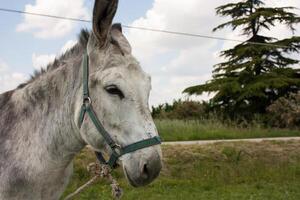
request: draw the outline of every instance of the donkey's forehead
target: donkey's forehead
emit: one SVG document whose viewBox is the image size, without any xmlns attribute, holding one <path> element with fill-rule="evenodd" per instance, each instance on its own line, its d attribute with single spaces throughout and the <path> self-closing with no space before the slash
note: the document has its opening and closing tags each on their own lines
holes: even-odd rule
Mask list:
<svg viewBox="0 0 300 200">
<path fill-rule="evenodd" d="M 141 83 L 150 84 L 151 79 L 149 75 L 143 71 L 138 62 L 131 56 L 122 56 L 116 55 L 118 56 L 112 56 L 104 65 L 101 71 L 101 79 L 109 80 L 113 81 L 117 79 L 132 80 L 138 81 Z"/>
<path fill-rule="evenodd" d="M 116 54 L 110 53 L 106 58 L 103 68 L 103 70 L 104 70 L 115 67 L 122 68 L 129 68 L 130 65 L 132 69 L 130 70 L 141 70 L 141 68 L 139 64 L 133 56 L 129 55 L 124 56 L 120 54 Z"/>
<path fill-rule="evenodd" d="M 131 73 L 135 73 L 140 76 L 144 76 L 145 78 L 149 78 L 149 75 L 144 72 L 139 63 L 133 56 L 129 55 L 124 56 L 122 55 L 111 55 L 108 60 L 105 64 L 103 70 L 103 71 L 112 68 L 117 68 L 113 70 L 118 70 Z"/>
<path fill-rule="evenodd" d="M 150 76 L 144 72 L 141 68 L 134 65 L 129 65 L 127 66 L 122 66 L 106 68 L 103 72 L 102 70 L 104 80 L 105 79 L 111 79 L 112 81 L 115 79 L 123 79 L 129 81 L 140 81 L 138 82 L 147 84 L 150 83 Z"/>
</svg>

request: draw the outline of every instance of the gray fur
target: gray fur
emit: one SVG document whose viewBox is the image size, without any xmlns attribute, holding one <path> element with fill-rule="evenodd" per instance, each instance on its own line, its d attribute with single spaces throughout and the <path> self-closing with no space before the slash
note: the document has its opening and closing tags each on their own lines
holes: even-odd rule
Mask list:
<svg viewBox="0 0 300 200">
<path fill-rule="evenodd" d="M 86 50 L 89 56 L 90 86 L 90 94 L 94 109 L 103 125 L 118 144 L 125 146 L 158 134 L 148 108 L 148 100 L 151 87 L 150 78 L 141 68 L 139 64 L 131 54 L 131 48 L 128 42 L 121 32 L 120 27 L 112 28 L 110 24 L 105 23 L 98 31 L 98 35 L 105 35 L 101 31 L 110 33 L 106 38 L 102 38 L 101 45 L 93 32 L 83 30 L 80 35 L 78 44 L 57 59 L 45 69 L 35 73 L 27 83 L 21 85 L 16 89 L 0 95 L 0 200 L 57 200 L 64 190 L 72 173 L 73 166 L 72 161 L 74 157 L 82 148 L 88 144 L 97 151 L 110 153 L 109 148 L 90 120 L 86 117 L 80 129 L 77 123 L 82 103 L 82 56 Z M 134 186 L 142 186 L 151 182 L 158 176 L 161 168 L 161 151 L 160 146 L 152 146 L 120 157 L 127 180 Z M 105 90 L 105 86 L 114 84 L 124 93 L 124 98 L 121 99 Z M 112 20 L 115 11 L 114 9 L 104 15 L 96 15 L 101 17 L 96 24 L 104 18 L 106 22 Z M 96 0 L 96 3 L 101 1 L 110 2 L 104 5 L 112 4 L 117 7 L 117 0 Z"/>
<path fill-rule="evenodd" d="M 62 175 L 71 175 L 70 166 L 73 157 L 85 144 L 78 134 L 78 130 L 75 131 L 75 126 L 70 122 L 74 114 L 74 110 L 70 104 L 80 85 L 80 80 L 79 76 L 80 70 L 81 56 L 84 49 L 77 46 L 69 52 L 45 71 L 40 73 L 27 83 L 16 89 L 0 95 L 0 159 L 0 199 L 58 199 L 58 198 L 67 182 L 68 177 L 61 179 Z M 42 198 L 44 194 L 51 195 L 44 198 Z M 54 194 L 52 190 L 56 188 Z"/>
</svg>

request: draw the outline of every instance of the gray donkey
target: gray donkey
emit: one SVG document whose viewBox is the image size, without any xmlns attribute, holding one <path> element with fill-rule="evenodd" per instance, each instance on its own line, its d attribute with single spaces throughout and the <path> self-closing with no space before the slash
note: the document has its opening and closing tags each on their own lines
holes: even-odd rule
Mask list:
<svg viewBox="0 0 300 200">
<path fill-rule="evenodd" d="M 130 184 L 136 187 L 145 185 L 153 181 L 158 175 L 162 166 L 162 156 L 157 131 L 149 111 L 148 104 L 149 93 L 151 88 L 150 78 L 141 68 L 139 64 L 131 54 L 131 47 L 122 33 L 121 25 L 111 25 L 118 5 L 118 0 L 96 0 L 93 13 L 93 31 L 89 32 L 84 30 L 80 34 L 79 41 L 74 47 L 52 63 L 45 70 L 35 74 L 31 80 L 14 90 L 0 95 L 0 200 L 15 200 L 54 200 L 59 199 L 65 188 L 72 173 L 73 166 L 72 161 L 75 155 L 87 145 L 91 146 L 103 161 L 100 151 L 112 156 L 108 163 L 114 166 L 118 159 Z"/>
</svg>

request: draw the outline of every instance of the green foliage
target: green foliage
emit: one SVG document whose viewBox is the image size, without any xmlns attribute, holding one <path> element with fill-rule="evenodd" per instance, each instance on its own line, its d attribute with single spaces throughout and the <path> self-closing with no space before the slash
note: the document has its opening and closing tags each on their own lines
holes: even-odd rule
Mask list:
<svg viewBox="0 0 300 200">
<path fill-rule="evenodd" d="M 233 119 L 228 118 L 221 110 L 214 112 L 210 110 L 210 105 L 204 102 L 186 101 L 179 100 L 175 101 L 171 104 L 167 103 L 152 108 L 152 114 L 155 120 L 156 126 L 160 135 L 164 141 L 183 141 L 196 140 L 219 139 L 238 139 L 253 138 L 276 137 L 285 137 L 300 136 L 299 130 L 295 129 L 298 122 L 296 119 L 299 119 L 299 110 L 295 109 L 295 106 L 299 104 L 300 100 L 295 98 L 287 103 L 281 104 L 275 103 L 270 110 L 270 114 L 256 115 L 251 114 L 252 119 L 240 117 Z M 288 124 L 284 123 L 289 120 Z M 286 126 L 282 126 L 283 122 Z M 280 128 L 287 128 L 285 129 L 278 129 Z"/>
<path fill-rule="evenodd" d="M 275 127 L 285 128 L 289 127 L 290 128 L 294 127 L 295 129 L 296 127 L 300 128 L 300 92 L 298 93 L 290 94 L 286 97 L 282 97 L 277 100 L 271 105 L 267 108 L 268 114 L 268 123 Z"/>
<path fill-rule="evenodd" d="M 259 35 L 263 30 L 271 30 L 278 23 L 285 24 L 292 32 L 295 31 L 294 25 L 300 22 L 300 17 L 289 11 L 295 9 L 292 7 L 287 7 L 275 8 L 265 7 L 263 1 L 257 0 L 245 0 L 240 2 L 227 4 L 216 8 L 217 14 L 224 17 L 230 17 L 231 20 L 215 28 L 214 31 L 229 27 L 233 30 L 240 28 L 242 35 L 248 36 L 248 40 L 228 50 L 222 51 L 221 55 L 227 60 L 214 66 L 213 79 L 205 84 L 187 88 L 183 92 L 192 95 L 200 95 L 204 92 L 216 92 L 216 94 L 211 100 L 211 104 L 214 108 L 221 109 L 231 117 L 235 117 L 241 115 L 246 118 L 251 117 L 253 113 L 265 113 L 267 107 L 277 99 L 291 92 L 296 92 L 300 90 L 300 69 L 291 68 L 290 66 L 300 62 L 288 55 L 292 53 L 299 53 L 300 49 L 300 37 L 296 36 L 289 38 L 280 40 L 275 38 Z"/>
<path fill-rule="evenodd" d="M 164 141 L 179 141 L 202 140 L 225 139 L 238 139 L 255 138 L 278 137 L 291 137 L 300 136 L 300 131 L 296 129 L 294 130 L 283 129 L 273 128 L 267 128 L 256 122 L 251 123 L 247 122 L 241 123 L 238 126 L 236 122 L 231 121 L 221 122 L 220 120 L 211 118 L 212 119 L 194 120 L 180 120 L 160 119 L 156 119 L 155 122 L 157 128 L 160 135 Z"/>
<path fill-rule="evenodd" d="M 156 107 L 152 106 L 152 114 L 153 118 L 168 119 L 183 119 L 187 120 L 188 119 L 201 119 L 207 116 L 208 110 L 208 104 L 204 102 L 190 101 L 183 101 L 181 99 L 177 100 L 174 100 L 172 104 L 167 103 L 159 105 Z"/>
</svg>

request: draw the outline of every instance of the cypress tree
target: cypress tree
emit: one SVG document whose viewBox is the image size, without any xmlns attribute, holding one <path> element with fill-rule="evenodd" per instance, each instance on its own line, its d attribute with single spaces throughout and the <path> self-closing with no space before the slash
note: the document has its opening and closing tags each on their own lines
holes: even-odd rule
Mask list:
<svg viewBox="0 0 300 200">
<path fill-rule="evenodd" d="M 300 22 L 300 17 L 293 13 L 294 7 L 266 7 L 263 1 L 259 0 L 244 0 L 237 3 L 230 3 L 216 8 L 217 15 L 224 17 L 230 17 L 231 20 L 216 27 L 212 31 L 216 31 L 230 26 L 233 31 L 239 29 L 242 35 L 246 36 L 247 40 L 230 49 L 221 52 L 221 56 L 227 61 L 214 65 L 213 79 L 204 84 L 187 88 L 182 92 L 192 95 L 200 95 L 204 92 L 216 92 L 216 95 L 212 98 L 210 102 L 213 108 L 223 108 L 225 112 L 232 116 L 241 115 L 247 115 L 255 113 L 264 113 L 269 105 L 277 99 L 290 93 L 299 91 L 300 85 L 300 69 L 294 66 L 299 63 L 299 60 L 292 58 L 291 53 L 299 53 L 300 49 L 300 37 L 296 36 L 284 39 L 279 39 L 260 34 L 265 30 L 272 31 L 272 28 L 278 23 L 285 24 L 294 34 L 296 24 Z"/>
</svg>

